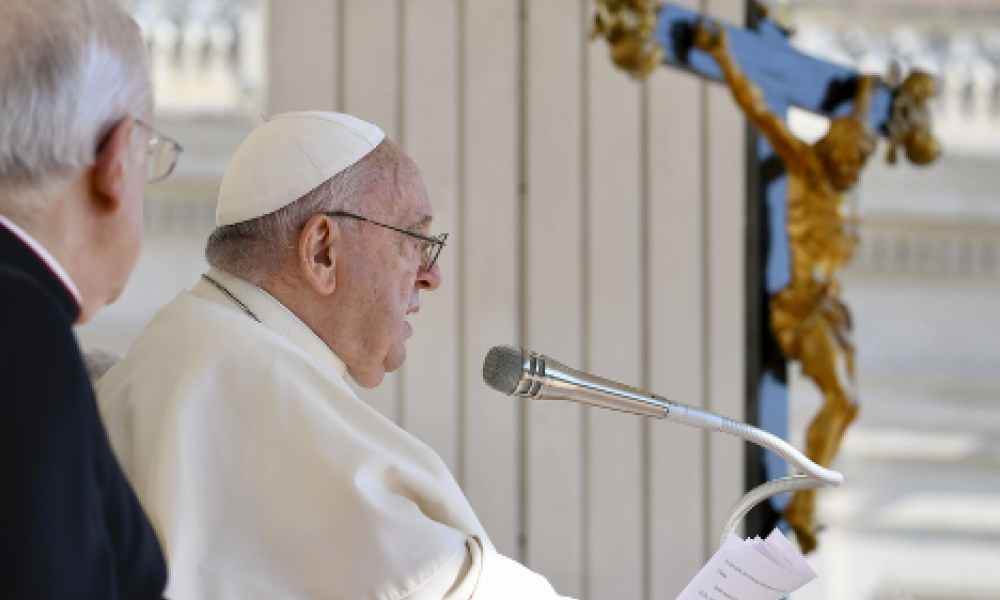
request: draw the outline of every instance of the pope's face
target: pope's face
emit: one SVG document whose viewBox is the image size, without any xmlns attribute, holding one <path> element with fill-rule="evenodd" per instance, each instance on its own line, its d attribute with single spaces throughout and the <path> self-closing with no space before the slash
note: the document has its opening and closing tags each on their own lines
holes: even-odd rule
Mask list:
<svg viewBox="0 0 1000 600">
<path fill-rule="evenodd" d="M 429 271 L 423 267 L 421 257 L 422 243 L 419 239 L 371 223 L 341 218 L 340 223 L 348 242 L 349 253 L 341 280 L 344 285 L 342 299 L 349 311 L 353 333 L 350 356 L 342 356 L 352 376 L 359 385 L 372 388 L 381 382 L 385 373 L 397 370 L 406 358 L 405 342 L 412 334 L 412 329 L 405 317 L 420 310 L 420 290 L 435 291 L 441 284 L 440 266 L 436 265 Z M 418 234 L 429 235 L 433 215 L 432 207 L 419 170 L 398 148 L 393 148 L 392 156 L 383 161 L 380 170 L 381 185 L 377 186 L 359 213 L 369 219 Z"/>
</svg>

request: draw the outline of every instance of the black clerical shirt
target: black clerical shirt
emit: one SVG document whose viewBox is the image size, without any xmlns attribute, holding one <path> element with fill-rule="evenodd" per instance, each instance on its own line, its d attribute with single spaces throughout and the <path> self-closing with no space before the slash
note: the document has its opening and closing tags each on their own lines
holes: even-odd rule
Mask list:
<svg viewBox="0 0 1000 600">
<path fill-rule="evenodd" d="M 99 417 L 94 394 L 71 328 L 81 311 L 73 295 L 38 255 L 0 222 L 0 600 L 104 600 L 161 598 L 166 581 L 166 566 L 152 528 L 116 460 Z"/>
</svg>

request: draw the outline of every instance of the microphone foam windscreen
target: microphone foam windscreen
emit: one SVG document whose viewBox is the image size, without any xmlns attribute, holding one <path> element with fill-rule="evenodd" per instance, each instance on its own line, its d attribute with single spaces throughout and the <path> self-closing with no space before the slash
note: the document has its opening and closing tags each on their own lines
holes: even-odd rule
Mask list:
<svg viewBox="0 0 1000 600">
<path fill-rule="evenodd" d="M 488 353 L 483 364 L 483 374 L 484 380 L 489 386 L 498 391 L 508 395 L 513 393 L 521 379 L 524 361 L 522 349 L 512 346 L 495 346 Z"/>
</svg>

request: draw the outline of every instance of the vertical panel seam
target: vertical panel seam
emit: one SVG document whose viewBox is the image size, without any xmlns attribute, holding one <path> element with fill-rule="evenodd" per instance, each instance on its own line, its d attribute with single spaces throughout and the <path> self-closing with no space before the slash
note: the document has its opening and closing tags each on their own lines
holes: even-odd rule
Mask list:
<svg viewBox="0 0 1000 600">
<path fill-rule="evenodd" d="M 346 0 L 333 0 L 335 7 L 337 38 L 335 45 L 337 54 L 334 61 L 336 69 L 333 79 L 335 87 L 333 97 L 335 105 L 334 110 L 340 112 L 346 111 L 346 52 L 347 47 L 346 40 Z"/>
<path fill-rule="evenodd" d="M 516 150 L 517 154 L 517 190 L 516 219 L 518 225 L 515 252 L 515 260 L 518 267 L 516 280 L 517 332 L 518 343 L 523 347 L 529 343 L 527 330 L 528 316 L 528 238 L 527 234 L 528 218 L 528 160 L 527 131 L 529 115 L 527 109 L 528 91 L 527 63 L 529 48 L 528 30 L 529 18 L 527 0 L 517 0 L 516 40 L 517 130 Z M 519 561 L 528 565 L 530 557 L 528 553 L 528 500 L 529 496 L 528 433 L 530 425 L 527 399 L 518 398 L 516 407 L 518 427 L 517 435 L 518 493 L 516 544 Z"/>
<path fill-rule="evenodd" d="M 592 264 L 591 255 L 591 232 L 592 204 L 590 180 L 591 142 L 590 64 L 587 31 L 590 0 L 580 0 L 580 109 L 580 182 L 580 277 L 581 361 L 583 370 L 588 371 L 592 368 L 591 351 L 591 283 L 590 272 Z M 582 460 L 580 465 L 581 519 L 581 567 L 580 578 L 581 600 L 590 598 L 591 586 L 592 535 L 593 509 L 590 495 L 592 455 L 592 411 L 597 409 L 583 407 L 577 409 L 581 422 L 581 434 L 580 439 Z"/>
<path fill-rule="evenodd" d="M 396 0 L 396 7 L 397 15 L 395 24 L 397 36 L 396 104 L 395 108 L 396 112 L 397 142 L 400 147 L 406 148 L 405 124 L 406 68 L 406 20 L 405 0 Z M 402 428 L 406 428 L 405 410 L 404 385 L 407 366 L 404 361 L 398 372 L 393 391 L 397 424 Z"/>
<path fill-rule="evenodd" d="M 650 119 L 650 87 L 648 79 L 641 83 L 639 98 L 640 214 L 640 249 L 639 258 L 641 262 L 639 271 L 640 319 L 640 377 L 643 389 L 652 389 L 651 342 L 650 331 L 652 304 L 650 300 L 652 274 L 650 248 L 652 236 L 650 215 L 651 210 Z M 651 548 L 652 544 L 651 485 L 652 478 L 651 435 L 651 420 L 643 417 L 640 430 L 641 490 L 640 496 L 641 524 L 641 598 L 651 600 Z"/>
<path fill-rule="evenodd" d="M 264 54 L 263 65 L 263 93 L 261 98 L 264 114 L 270 114 L 273 79 L 271 76 L 273 70 L 271 64 L 273 54 L 272 50 L 274 45 L 269 37 L 273 34 L 272 19 L 273 14 L 272 1 L 264 1 L 262 10 L 263 16 L 263 50 Z"/>
<path fill-rule="evenodd" d="M 456 222 L 461 233 L 457 237 L 457 261 L 458 285 L 457 328 L 458 360 L 457 393 L 458 405 L 457 442 L 458 446 L 457 467 L 458 483 L 464 490 L 467 479 L 467 439 L 466 432 L 468 413 L 468 394 L 463 393 L 468 383 L 467 371 L 471 365 L 468 362 L 466 338 L 466 323 L 467 315 L 466 306 L 467 290 L 465 269 L 467 261 L 465 256 L 466 246 L 464 233 L 469 232 L 465 202 L 468 197 L 467 188 L 467 161 L 465 149 L 467 112 L 466 107 L 467 96 L 466 65 L 466 0 L 454 0 L 456 15 L 456 38 L 457 52 L 456 69 L 457 117 L 456 138 L 456 190 L 458 194 L 456 201 Z"/>
<path fill-rule="evenodd" d="M 709 123 L 710 111 L 708 105 L 709 96 L 708 83 L 700 82 L 701 107 L 699 116 L 702 142 L 700 166 L 701 174 L 701 254 L 701 276 L 702 302 L 705 309 L 702 315 L 702 384 L 703 406 L 710 410 L 711 406 L 711 323 L 712 319 L 710 278 L 711 262 L 710 218 L 711 213 L 709 204 L 711 200 L 709 159 L 711 149 Z M 703 463 L 705 474 L 702 481 L 705 511 L 703 515 L 703 560 L 708 560 L 710 556 L 712 491 L 711 486 L 711 441 L 709 432 L 702 431 Z M 699 4 L 702 14 L 707 8 L 708 0 L 700 0 Z"/>
</svg>

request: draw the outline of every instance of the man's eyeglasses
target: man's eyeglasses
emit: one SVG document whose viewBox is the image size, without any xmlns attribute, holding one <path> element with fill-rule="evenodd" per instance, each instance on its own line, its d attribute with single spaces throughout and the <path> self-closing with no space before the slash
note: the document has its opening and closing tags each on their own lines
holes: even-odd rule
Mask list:
<svg viewBox="0 0 1000 600">
<path fill-rule="evenodd" d="M 448 234 L 444 233 L 436 236 L 426 236 L 392 226 L 377 222 L 355 214 L 340 211 L 324 213 L 328 216 L 333 217 L 347 217 L 366 222 L 404 234 L 421 240 L 424 244 L 422 251 L 422 265 L 425 270 L 430 271 L 436 263 L 441 251 L 446 244 Z"/>
<path fill-rule="evenodd" d="M 147 178 L 147 183 L 153 183 L 161 181 L 169 176 L 175 168 L 179 155 L 183 150 L 179 143 L 167 136 L 162 134 L 146 123 L 138 119 L 133 119 L 136 124 L 146 129 L 151 133 L 148 145 Z"/>
</svg>

